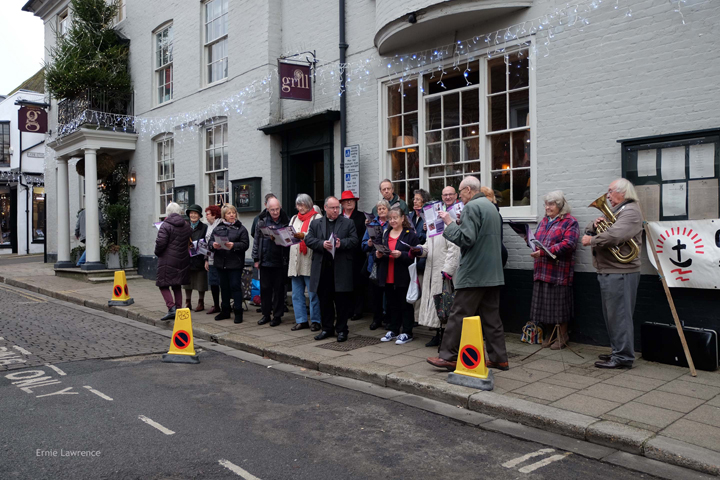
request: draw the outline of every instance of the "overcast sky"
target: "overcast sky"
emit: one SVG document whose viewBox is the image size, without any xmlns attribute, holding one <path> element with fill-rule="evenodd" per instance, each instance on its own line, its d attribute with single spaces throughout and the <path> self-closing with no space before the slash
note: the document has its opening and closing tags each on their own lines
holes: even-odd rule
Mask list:
<svg viewBox="0 0 720 480">
<path fill-rule="evenodd" d="M 0 0 L 0 94 L 7 94 L 37 72 L 41 68 L 44 57 L 44 31 L 42 19 L 35 17 L 32 13 L 24 12 L 20 9 L 28 0 Z"/>
</svg>

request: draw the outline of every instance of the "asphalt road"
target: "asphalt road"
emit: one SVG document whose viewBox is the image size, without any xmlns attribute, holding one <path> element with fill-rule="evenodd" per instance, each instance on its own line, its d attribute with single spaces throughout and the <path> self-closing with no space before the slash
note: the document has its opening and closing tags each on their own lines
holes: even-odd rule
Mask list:
<svg viewBox="0 0 720 480">
<path fill-rule="evenodd" d="M 434 479 L 574 479 L 593 480 L 653 478 L 623 468 L 474 427 L 409 406 L 210 351 L 199 351 L 200 365 L 162 364 L 159 353 L 169 347 L 169 338 L 92 314 L 84 308 L 31 295 L 22 296 L 0 285 L 0 363 L 15 358 L 26 361 L 10 363 L 0 374 L 0 477 L 4 479 L 263 479 Z"/>
<path fill-rule="evenodd" d="M 44 254 L 19 255 L 13 254 L 9 254 L 7 255 L 0 255 L 0 266 L 25 263 L 43 263 L 44 259 Z"/>
</svg>

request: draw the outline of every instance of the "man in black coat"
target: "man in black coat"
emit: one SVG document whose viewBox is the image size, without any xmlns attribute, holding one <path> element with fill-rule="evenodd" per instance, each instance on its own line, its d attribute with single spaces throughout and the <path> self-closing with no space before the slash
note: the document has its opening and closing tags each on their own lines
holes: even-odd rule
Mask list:
<svg viewBox="0 0 720 480">
<path fill-rule="evenodd" d="M 351 320 L 358 320 L 362 318 L 367 280 L 367 276 L 363 274 L 363 266 L 366 265 L 366 259 L 367 255 L 362 250 L 361 245 L 366 229 L 366 218 L 364 214 L 358 210 L 357 205 L 359 198 L 354 196 L 353 192 L 348 190 L 342 192 L 340 200 L 342 208 L 342 215 L 352 220 L 355 226 L 359 242 L 353 254 L 354 258 L 353 265 L 353 273 L 354 291 L 353 308 L 351 312 Z"/>
<path fill-rule="evenodd" d="M 337 333 L 337 342 L 346 342 L 348 335 L 347 323 L 353 307 L 353 265 L 354 251 L 359 243 L 355 226 L 352 220 L 340 215 L 340 201 L 331 195 L 325 202 L 326 217 L 312 221 L 304 240 L 307 246 L 314 251 L 312 263 L 309 291 L 317 293 L 320 302 L 322 330 L 314 339 L 322 340 Z M 331 235 L 335 240 L 334 245 L 330 241 Z M 335 322 L 335 312 L 337 312 L 337 322 Z"/>
<path fill-rule="evenodd" d="M 289 248 L 277 245 L 273 240 L 264 236 L 261 229 L 265 227 L 280 228 L 289 226 L 289 219 L 277 198 L 272 198 L 267 201 L 266 211 L 259 216 L 256 228 L 252 254 L 256 266 L 260 272 L 261 307 L 263 316 L 258 322 L 259 326 L 269 322 L 271 327 L 279 326 L 284 310 L 286 293 L 285 286 L 288 276 L 289 254 Z"/>
</svg>

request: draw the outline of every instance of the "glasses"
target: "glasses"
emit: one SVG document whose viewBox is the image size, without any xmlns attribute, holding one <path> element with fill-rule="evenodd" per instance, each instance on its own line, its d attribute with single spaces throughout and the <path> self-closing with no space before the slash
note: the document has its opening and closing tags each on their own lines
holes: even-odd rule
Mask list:
<svg viewBox="0 0 720 480">
<path fill-rule="evenodd" d="M 469 189 L 471 187 L 467 186 L 462 188 L 458 191 L 458 194 L 462 193 L 465 189 Z"/>
</svg>

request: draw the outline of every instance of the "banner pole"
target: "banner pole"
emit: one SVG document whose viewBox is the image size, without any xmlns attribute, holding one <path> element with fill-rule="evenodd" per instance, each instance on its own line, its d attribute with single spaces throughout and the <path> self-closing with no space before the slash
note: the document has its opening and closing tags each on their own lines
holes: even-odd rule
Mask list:
<svg viewBox="0 0 720 480">
<path fill-rule="evenodd" d="M 643 224 L 647 239 L 647 243 L 655 261 L 659 275 L 665 291 L 673 317 L 683 348 L 690 370 L 691 376 L 696 377 L 697 375 L 691 356 L 677 312 L 660 262 L 654 247 L 654 242 L 651 235 L 648 222 L 644 220 Z"/>
</svg>

